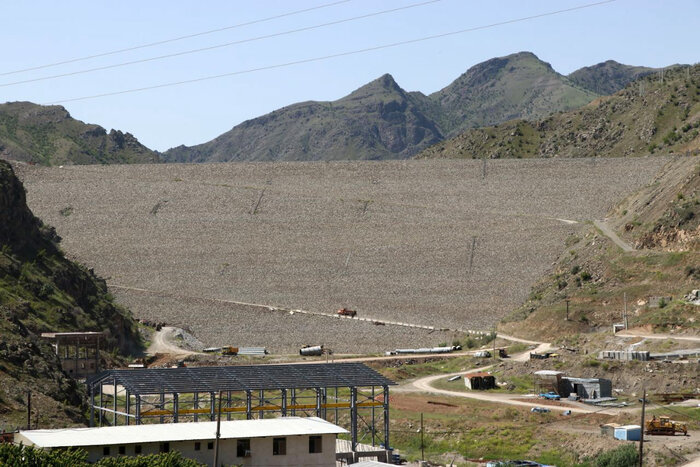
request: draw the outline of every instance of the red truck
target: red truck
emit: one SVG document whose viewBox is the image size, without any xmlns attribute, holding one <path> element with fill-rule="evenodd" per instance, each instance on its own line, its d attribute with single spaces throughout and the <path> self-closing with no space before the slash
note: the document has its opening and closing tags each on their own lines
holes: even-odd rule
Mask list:
<svg viewBox="0 0 700 467">
<path fill-rule="evenodd" d="M 342 316 L 347 316 L 353 318 L 358 314 L 355 310 L 351 310 L 346 308 L 343 308 L 337 311 L 337 315 Z"/>
</svg>

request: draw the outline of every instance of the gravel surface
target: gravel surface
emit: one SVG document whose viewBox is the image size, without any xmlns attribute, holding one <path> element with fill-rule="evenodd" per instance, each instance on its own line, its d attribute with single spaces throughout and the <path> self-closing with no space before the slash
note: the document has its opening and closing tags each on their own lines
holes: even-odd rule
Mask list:
<svg viewBox="0 0 700 467">
<path fill-rule="evenodd" d="M 257 308 L 201 301 L 197 298 L 223 299 L 332 313 L 342 306 L 358 310 L 359 316 L 457 329 L 487 329 L 526 298 L 531 284 L 547 271 L 562 250 L 566 237 L 582 227 L 556 219 L 587 221 L 601 217 L 623 197 L 651 181 L 667 158 L 637 158 L 633 159 L 509 160 L 481 161 L 422 161 L 168 165 L 68 166 L 63 168 L 17 167 L 27 189 L 29 207 L 63 236 L 63 248 L 70 256 L 93 268 L 111 284 L 163 292 L 159 295 L 115 288 L 115 294 L 139 316 L 190 329 L 205 345 L 261 345 L 276 350 L 296 350 L 300 344 L 325 343 L 338 351 L 384 350 L 400 346 L 421 346 L 446 341 L 445 337 L 409 329 L 350 322 L 324 317 L 291 315 Z M 73 210 L 67 217 L 59 212 L 68 206 Z"/>
</svg>

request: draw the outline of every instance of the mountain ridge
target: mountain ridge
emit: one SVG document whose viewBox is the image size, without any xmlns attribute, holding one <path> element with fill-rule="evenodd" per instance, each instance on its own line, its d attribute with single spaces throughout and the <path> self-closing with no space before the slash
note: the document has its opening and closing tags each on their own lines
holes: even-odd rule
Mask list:
<svg viewBox="0 0 700 467">
<path fill-rule="evenodd" d="M 85 123 L 71 117 L 70 113 L 62 106 L 43 106 L 27 102 L 9 102 L 0 105 L 0 154 L 2 158 L 46 165 L 55 165 L 76 163 L 81 164 L 126 163 L 150 163 L 161 161 L 157 153 L 144 146 L 130 133 L 113 129 L 109 131 L 98 125 Z"/>
<path fill-rule="evenodd" d="M 416 158 L 460 158 L 557 157 L 620 157 L 653 154 L 659 151 L 666 153 L 700 153 L 700 65 L 680 66 L 666 71 L 664 81 L 651 74 L 639 79 L 639 86 L 631 84 L 614 95 L 601 97 L 578 109 L 552 115 L 538 121 L 514 120 L 492 126 L 468 130 L 451 139 L 439 143 L 418 154 Z"/>
<path fill-rule="evenodd" d="M 597 95 L 575 85 L 529 51 L 485 61 L 472 67 L 442 90 L 427 96 L 420 92 L 403 90 L 390 74 L 385 74 L 337 100 L 328 102 L 309 101 L 290 105 L 242 123 L 208 142 L 190 147 L 180 146 L 166 151 L 163 156 L 167 162 L 181 162 L 274 160 L 407 159 L 423 149 L 465 128 L 503 121 L 519 116 L 534 117 L 547 115 L 553 111 L 579 107 L 594 99 Z"/>
</svg>

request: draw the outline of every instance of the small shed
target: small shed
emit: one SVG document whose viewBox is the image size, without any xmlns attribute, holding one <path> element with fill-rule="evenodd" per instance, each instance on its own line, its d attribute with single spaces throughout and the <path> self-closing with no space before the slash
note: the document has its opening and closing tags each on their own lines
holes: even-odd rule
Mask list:
<svg viewBox="0 0 700 467">
<path fill-rule="evenodd" d="M 466 374 L 464 377 L 465 384 L 468 389 L 477 390 L 483 390 L 492 389 L 496 387 L 496 381 L 495 376 L 489 373 L 485 372 L 474 373 Z"/>
<path fill-rule="evenodd" d="M 614 438 L 619 440 L 630 441 L 640 441 L 641 437 L 641 426 L 637 425 L 622 425 L 624 426 L 619 426 L 614 429 Z"/>
<path fill-rule="evenodd" d="M 567 384 L 566 394 L 575 394 L 584 399 L 595 399 L 612 397 L 612 384 L 611 380 L 600 378 L 586 378 L 564 377 L 562 378 Z"/>
</svg>

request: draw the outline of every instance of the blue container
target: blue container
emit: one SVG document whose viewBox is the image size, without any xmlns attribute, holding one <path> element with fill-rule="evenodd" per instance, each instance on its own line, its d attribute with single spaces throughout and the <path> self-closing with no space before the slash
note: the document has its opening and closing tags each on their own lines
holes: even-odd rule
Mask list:
<svg viewBox="0 0 700 467">
<path fill-rule="evenodd" d="M 614 433 L 614 438 L 616 439 L 628 441 L 640 441 L 641 437 L 641 427 L 638 425 L 626 425 L 624 426 L 620 426 L 615 428 Z"/>
</svg>

